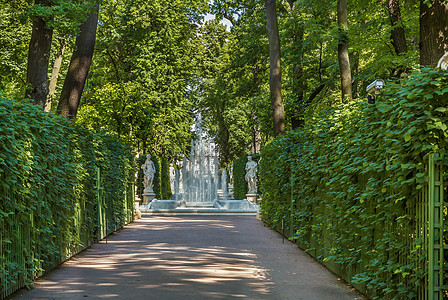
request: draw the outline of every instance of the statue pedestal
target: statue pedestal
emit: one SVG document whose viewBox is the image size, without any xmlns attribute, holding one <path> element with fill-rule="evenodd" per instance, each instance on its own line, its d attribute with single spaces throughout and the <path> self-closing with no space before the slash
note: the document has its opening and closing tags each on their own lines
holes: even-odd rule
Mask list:
<svg viewBox="0 0 448 300">
<path fill-rule="evenodd" d="M 134 217 L 135 221 L 137 219 L 141 219 L 142 214 L 139 208 L 139 203 L 141 200 L 136 194 L 135 199 L 135 215 Z"/>
<path fill-rule="evenodd" d="M 249 193 L 250 194 L 246 194 L 246 199 L 253 204 L 257 204 L 257 196 L 258 196 L 257 194 L 253 194 Z"/>
<path fill-rule="evenodd" d="M 152 191 L 144 191 L 143 196 L 143 205 L 147 205 L 148 204 L 154 199 L 155 199 L 156 194 Z"/>
</svg>

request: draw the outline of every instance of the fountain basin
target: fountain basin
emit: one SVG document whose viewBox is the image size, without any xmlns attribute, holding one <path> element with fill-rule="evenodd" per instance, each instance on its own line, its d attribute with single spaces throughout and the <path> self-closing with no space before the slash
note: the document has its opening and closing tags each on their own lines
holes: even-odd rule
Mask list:
<svg viewBox="0 0 448 300">
<path fill-rule="evenodd" d="M 217 201 L 217 205 L 222 209 L 227 209 L 246 210 L 251 210 L 255 209 L 259 210 L 254 205 L 244 198 L 243 200 L 219 200 Z"/>
<path fill-rule="evenodd" d="M 236 215 L 256 215 L 259 209 L 258 206 L 254 205 L 244 198 L 243 200 L 216 200 L 213 202 L 202 203 L 189 202 L 173 200 L 153 200 L 149 205 L 143 206 L 139 206 L 143 216 L 158 215 Z"/>
<path fill-rule="evenodd" d="M 171 200 L 153 200 L 150 204 L 143 208 L 144 209 L 148 210 L 148 209 L 152 210 L 167 209 L 175 209 L 179 207 L 185 207 L 186 205 L 185 201 Z"/>
</svg>

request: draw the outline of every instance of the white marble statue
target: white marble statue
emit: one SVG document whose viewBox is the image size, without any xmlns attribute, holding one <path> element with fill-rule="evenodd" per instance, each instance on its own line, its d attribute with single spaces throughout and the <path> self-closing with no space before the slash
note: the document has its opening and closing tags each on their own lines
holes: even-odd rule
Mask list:
<svg viewBox="0 0 448 300">
<path fill-rule="evenodd" d="M 246 172 L 245 179 L 248 183 L 248 194 L 256 194 L 257 192 L 257 180 L 256 176 L 257 170 L 257 162 L 253 161 L 251 156 L 248 156 L 248 161 L 245 168 Z"/>
<path fill-rule="evenodd" d="M 144 183 L 143 181 L 144 187 L 144 193 L 153 193 L 153 183 L 154 177 L 156 172 L 154 164 L 151 160 L 151 155 L 147 155 L 145 163 L 141 166 L 142 171 L 143 169 L 144 177 Z"/>
</svg>

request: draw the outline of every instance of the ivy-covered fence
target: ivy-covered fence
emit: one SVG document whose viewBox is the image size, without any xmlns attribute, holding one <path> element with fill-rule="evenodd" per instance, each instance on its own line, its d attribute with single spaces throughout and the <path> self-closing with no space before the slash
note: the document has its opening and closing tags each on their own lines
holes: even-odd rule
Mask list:
<svg viewBox="0 0 448 300">
<path fill-rule="evenodd" d="M 102 134 L 95 134 L 61 117 L 43 112 L 35 106 L 25 101 L 11 101 L 0 97 L 0 194 L 2 199 L 0 203 L 0 298 L 6 297 L 74 254 L 133 220 L 134 212 L 134 192 L 133 188 L 134 172 L 134 163 L 130 148 L 113 137 Z"/>
<path fill-rule="evenodd" d="M 326 112 L 307 123 L 305 127 L 284 135 L 262 149 L 262 159 L 259 166 L 260 187 L 262 194 L 262 210 L 264 221 L 280 231 L 283 223 L 285 235 L 296 241 L 300 246 L 335 272 L 375 299 L 442 299 L 447 287 L 447 195 L 445 189 L 448 176 L 448 155 L 447 150 L 448 134 L 448 73 L 426 69 L 412 74 L 397 84 L 390 83 L 372 106 L 365 101 L 352 103 Z"/>
</svg>

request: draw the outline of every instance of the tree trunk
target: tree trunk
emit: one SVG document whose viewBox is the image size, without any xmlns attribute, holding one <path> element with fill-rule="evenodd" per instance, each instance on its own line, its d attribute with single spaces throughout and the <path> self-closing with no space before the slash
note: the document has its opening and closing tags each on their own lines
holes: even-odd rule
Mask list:
<svg viewBox="0 0 448 300">
<path fill-rule="evenodd" d="M 424 66 L 432 65 L 436 64 L 441 57 L 448 51 L 448 2 L 439 0 L 430 0 L 431 8 L 421 0 L 420 3 L 420 64 Z"/>
<path fill-rule="evenodd" d="M 310 105 L 312 102 L 317 96 L 325 87 L 326 85 L 324 84 L 322 84 L 314 90 L 309 97 L 306 102 L 305 105 L 306 106 Z"/>
<path fill-rule="evenodd" d="M 339 31 L 340 37 L 339 36 L 338 53 L 338 60 L 340 69 L 341 79 L 342 97 L 343 101 L 347 101 L 346 96 L 351 100 L 352 98 L 352 90 L 350 62 L 349 58 L 348 41 L 348 21 L 347 4 L 347 0 L 338 0 L 337 5 L 337 15 Z"/>
<path fill-rule="evenodd" d="M 269 42 L 270 68 L 270 76 L 269 80 L 270 88 L 270 93 L 274 130 L 274 136 L 283 133 L 285 128 L 285 121 L 281 87 L 281 63 L 280 44 L 277 19 L 276 4 L 276 0 L 265 0 L 267 23 L 267 31 Z"/>
<path fill-rule="evenodd" d="M 389 17 L 391 24 L 393 28 L 391 32 L 391 41 L 397 55 L 407 52 L 407 46 L 405 36 L 405 32 L 404 27 L 402 21 L 400 8 L 399 4 L 399 0 L 387 0 L 387 8 L 389 13 Z"/>
<path fill-rule="evenodd" d="M 223 166 L 228 164 L 230 161 L 230 152 L 229 145 L 230 133 L 228 129 L 223 122 L 220 127 L 220 134 L 222 137 L 221 149 L 219 150 L 222 150 L 221 155 L 221 163 Z"/>
<path fill-rule="evenodd" d="M 359 67 L 360 55 L 358 51 L 356 51 L 352 53 L 353 70 L 354 78 L 355 78 L 352 83 L 352 96 L 356 98 L 360 97 L 359 96 Z"/>
<path fill-rule="evenodd" d="M 65 39 L 61 39 L 60 42 L 60 48 L 56 56 L 53 66 L 50 82 L 49 87 L 49 91 L 44 110 L 48 113 L 51 109 L 51 106 L 53 101 L 56 88 L 59 74 L 61 67 L 63 59 L 64 52 L 67 44 L 67 40 Z"/>
<path fill-rule="evenodd" d="M 292 70 L 293 74 L 293 79 L 292 77 L 293 84 L 292 88 L 293 94 L 296 98 L 295 107 L 295 115 L 291 119 L 291 125 L 292 129 L 294 129 L 303 126 L 304 122 L 304 112 L 305 106 L 304 99 L 304 89 L 305 91 L 303 68 L 303 53 L 304 31 L 304 27 L 303 22 L 299 21 L 294 23 L 293 42 L 295 46 L 296 44 L 297 58 L 293 62 Z M 294 12 L 295 7 L 292 1 L 290 2 L 291 10 Z"/>
<path fill-rule="evenodd" d="M 71 118 L 75 118 L 77 113 L 78 108 L 84 87 L 92 60 L 94 49 L 96 36 L 96 32 L 98 20 L 98 4 L 94 11 L 89 15 L 87 19 L 80 27 L 80 33 L 75 42 L 75 50 L 72 55 L 71 61 L 69 67 L 64 83 L 57 109 L 59 114 Z"/>
<path fill-rule="evenodd" d="M 258 118 L 258 111 L 256 108 L 252 113 L 252 137 L 251 150 L 251 154 L 259 153 L 261 148 L 261 137 L 260 126 Z M 256 67 L 251 69 L 254 77 L 254 85 L 257 89 L 259 92 L 260 88 L 260 82 L 258 77 L 261 70 L 262 73 L 268 69 L 265 67 L 260 68 Z M 266 65 L 263 63 L 262 61 L 262 65 Z"/>
<path fill-rule="evenodd" d="M 41 18 L 38 18 L 33 21 L 33 25 L 28 54 L 27 73 L 27 88 L 24 97 L 32 99 L 34 104 L 40 105 L 43 109 L 45 104 L 48 92 L 48 79 L 47 75 L 49 63 L 53 30 L 46 27 L 46 21 Z M 35 5 L 39 4 L 43 6 L 51 6 L 51 0 L 36 0 Z"/>
<path fill-rule="evenodd" d="M 252 137 L 251 150 L 251 154 L 255 154 L 260 152 L 261 146 L 261 136 L 260 127 L 256 111 L 255 110 L 252 114 Z"/>
</svg>

